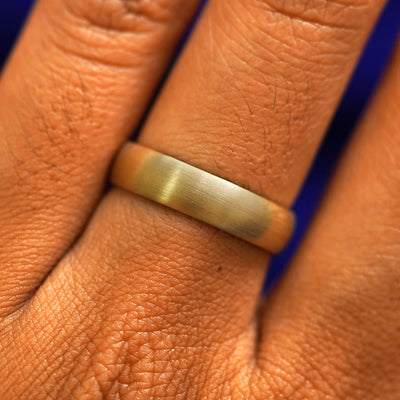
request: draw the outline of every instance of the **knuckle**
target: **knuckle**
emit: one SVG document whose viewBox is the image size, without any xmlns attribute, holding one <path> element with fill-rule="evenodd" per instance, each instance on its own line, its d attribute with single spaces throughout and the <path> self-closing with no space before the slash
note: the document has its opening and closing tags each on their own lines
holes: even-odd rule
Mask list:
<svg viewBox="0 0 400 400">
<path fill-rule="evenodd" d="M 352 30 L 362 26 L 366 19 L 371 16 L 371 12 L 366 12 L 383 3 L 379 0 L 313 0 L 305 2 L 295 0 L 291 0 L 284 2 L 277 0 L 254 0 L 256 7 L 260 7 L 273 15 L 275 14 L 293 23 L 309 24 L 315 27 L 339 29 L 340 30 Z"/>
<path fill-rule="evenodd" d="M 151 24 L 161 24 L 166 22 L 171 18 L 172 14 L 173 5 L 177 3 L 176 0 L 171 2 L 163 0 L 150 1 L 142 0 L 115 0 L 111 1 L 95 0 L 91 0 L 83 2 L 77 1 L 68 1 L 64 0 L 65 7 L 74 15 L 86 19 L 90 24 L 109 31 L 126 32 L 131 32 L 138 31 L 147 27 Z"/>
<path fill-rule="evenodd" d="M 178 7 L 180 0 L 169 1 L 161 0 L 152 1 L 138 0 L 109 0 L 69 1 L 63 0 L 61 12 L 65 18 L 56 18 L 50 17 L 56 27 L 57 34 L 54 38 L 58 47 L 69 54 L 73 54 L 81 58 L 112 66 L 121 67 L 139 66 L 138 55 L 150 57 L 154 49 L 152 45 L 163 37 L 170 34 L 175 30 L 181 30 L 182 24 L 178 22 L 187 18 L 191 10 L 188 6 Z"/>
<path fill-rule="evenodd" d="M 240 32 L 236 39 L 240 42 L 238 48 L 252 48 L 251 55 L 259 57 L 262 62 L 273 60 L 275 64 L 288 64 L 301 69 L 312 69 L 313 73 L 318 73 L 318 70 L 334 63 L 339 59 L 343 60 L 343 56 L 355 54 L 363 41 L 368 29 L 372 24 L 381 2 L 380 0 L 337 1 L 331 0 L 313 0 L 305 2 L 293 0 L 283 2 L 278 0 L 254 0 L 247 2 L 239 0 L 239 5 L 233 9 L 235 20 L 240 22 L 234 24 Z M 257 66 L 257 61 L 253 58 L 252 63 Z M 258 22 L 250 24 L 249 20 Z"/>
</svg>

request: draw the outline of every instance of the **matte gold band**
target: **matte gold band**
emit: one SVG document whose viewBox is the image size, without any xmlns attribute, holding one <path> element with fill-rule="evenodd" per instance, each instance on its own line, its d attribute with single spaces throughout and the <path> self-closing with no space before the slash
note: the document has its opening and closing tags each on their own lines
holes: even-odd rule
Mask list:
<svg viewBox="0 0 400 400">
<path fill-rule="evenodd" d="M 116 185 L 127 190 L 140 195 L 216 227 L 273 253 L 279 252 L 286 244 L 292 233 L 295 219 L 292 212 L 256 194 L 228 181 L 169 156 L 131 142 L 124 145 L 115 162 L 111 176 L 111 181 Z"/>
</svg>

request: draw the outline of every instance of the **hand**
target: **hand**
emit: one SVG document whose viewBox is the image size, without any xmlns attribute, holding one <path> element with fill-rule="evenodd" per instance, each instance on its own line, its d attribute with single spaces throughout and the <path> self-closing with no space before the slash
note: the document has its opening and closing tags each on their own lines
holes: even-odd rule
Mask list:
<svg viewBox="0 0 400 400">
<path fill-rule="evenodd" d="M 116 187 L 103 196 L 108 169 L 117 150 L 139 124 L 179 40 L 198 5 L 198 0 L 39 0 L 1 79 L 0 90 L 0 396 L 2 400 L 36 399 L 252 399 L 256 400 L 375 399 L 394 400 L 400 398 L 400 200 L 400 48 L 395 56 L 376 97 L 350 143 L 311 228 L 283 281 L 260 308 L 259 297 L 269 257 L 264 251 L 209 226 Z M 304 179 L 356 61 L 384 2 L 376 0 L 307 1 L 253 0 L 211 0 L 142 129 L 138 142 L 237 183 L 289 208 Z"/>
</svg>

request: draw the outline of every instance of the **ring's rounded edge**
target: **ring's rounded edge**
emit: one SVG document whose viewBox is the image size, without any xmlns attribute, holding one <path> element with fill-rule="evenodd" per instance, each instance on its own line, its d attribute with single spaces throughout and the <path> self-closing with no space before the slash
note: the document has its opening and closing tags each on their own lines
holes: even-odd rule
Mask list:
<svg viewBox="0 0 400 400">
<path fill-rule="evenodd" d="M 126 142 L 116 157 L 110 173 L 110 181 L 115 185 L 132 192 L 136 192 L 135 188 L 138 171 L 145 160 L 153 154 L 153 151 L 144 147 L 138 145 L 132 142 Z"/>
<path fill-rule="evenodd" d="M 264 235 L 255 244 L 274 254 L 280 253 L 287 245 L 294 231 L 296 224 L 296 217 L 294 213 L 270 201 L 271 214 L 270 219 L 270 223 Z"/>
</svg>

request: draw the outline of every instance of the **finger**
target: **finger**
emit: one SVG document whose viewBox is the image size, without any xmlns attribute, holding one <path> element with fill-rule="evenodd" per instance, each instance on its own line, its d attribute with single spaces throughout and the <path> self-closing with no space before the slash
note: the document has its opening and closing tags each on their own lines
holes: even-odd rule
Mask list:
<svg viewBox="0 0 400 400">
<path fill-rule="evenodd" d="M 250 359 L 254 361 L 256 328 L 254 314 L 268 256 L 254 247 L 208 226 L 121 190 L 114 190 L 103 201 L 81 240 L 41 289 L 28 309 L 30 318 L 50 298 L 59 297 L 46 312 L 58 321 L 52 325 L 59 343 L 67 334 L 72 347 L 93 347 L 100 353 L 96 359 L 100 365 L 126 365 L 124 377 L 125 389 L 115 381 L 116 368 L 107 369 L 107 375 L 122 390 L 140 395 L 146 387 L 146 395 L 172 397 L 177 385 L 183 391 L 203 387 L 207 376 L 213 376 L 212 383 L 220 388 L 223 382 L 249 377 L 251 372 L 242 376 L 238 372 Z M 216 0 L 210 3 L 192 39 L 172 74 L 141 135 L 142 143 L 235 182 L 286 206 L 290 205 L 304 177 L 368 33 L 379 11 L 380 2 L 324 2 L 324 13 L 319 7 L 320 2 L 308 2 L 308 9 L 286 2 L 286 8 L 279 8 L 279 2 L 243 1 L 225 2 Z M 88 370 L 92 359 L 79 359 L 80 368 L 89 373 L 82 379 L 89 385 L 99 371 Z M 79 335 L 69 330 L 71 314 L 79 323 Z M 76 377 L 64 377 L 66 393 Z M 63 366 L 68 371 L 74 368 L 70 359 Z M 91 333 L 82 339 L 82 331 Z M 32 319 L 39 325 L 38 317 Z"/>
<path fill-rule="evenodd" d="M 319 23 L 307 22 L 313 14 L 311 9 L 302 14 L 302 9 L 277 10 L 264 2 L 243 2 L 239 0 L 228 6 L 218 0 L 211 3 L 180 62 L 175 69 L 142 132 L 140 138 L 141 143 L 223 177 L 286 206 L 290 205 L 301 184 L 370 28 L 379 11 L 379 3 L 373 2 L 368 9 L 352 1 L 352 8 L 330 4 Z M 207 263 L 199 271 L 209 271 L 211 265 L 226 266 L 226 272 L 235 283 L 230 293 L 235 299 L 239 294 L 250 300 L 238 306 L 238 312 L 249 310 L 245 315 L 246 323 L 251 316 L 265 270 L 267 257 L 254 248 L 244 244 L 220 232 L 164 209 L 159 209 L 163 218 L 172 218 L 175 225 L 181 220 L 191 229 L 181 236 L 168 222 L 157 222 L 157 231 L 163 236 L 164 229 L 172 229 L 171 241 L 185 244 L 181 253 L 194 255 Z M 88 240 L 80 247 L 90 249 L 93 240 L 108 249 L 110 259 L 134 255 L 143 244 L 139 235 L 132 234 L 137 244 L 124 239 L 128 234 L 125 230 L 143 229 L 141 210 L 133 211 L 136 197 L 116 191 L 107 198 L 88 233 Z M 143 251 L 152 252 L 151 245 L 162 245 L 163 251 L 168 252 L 173 244 L 160 244 L 160 237 L 148 242 Z M 92 232 L 102 233 L 101 226 L 107 226 L 117 231 L 110 237 L 108 233 L 92 236 Z M 210 296 L 221 298 L 227 287 L 221 286 L 220 292 L 210 291 Z M 147 228 L 152 233 L 153 203 Z M 120 236 L 115 247 L 109 240 L 114 235 Z M 279 31 L 271 30 L 274 23 L 283 25 Z M 335 76 L 335 85 L 326 80 L 326 76 Z M 232 248 L 242 249 L 239 256 Z M 296 26 L 295 10 L 300 20 Z M 293 24 L 294 32 L 286 30 Z M 226 315 L 226 310 L 221 308 L 220 313 Z M 284 10 L 290 17 L 283 15 Z"/>
<path fill-rule="evenodd" d="M 398 111 L 400 104 L 400 47 L 398 47 L 386 77 L 343 158 L 307 237 L 289 272 L 266 308 L 264 334 L 260 357 L 264 366 L 272 373 L 283 366 L 294 382 L 309 381 L 329 397 L 350 398 L 398 399 L 400 392 L 398 374 L 400 363 L 398 345 L 400 341 L 399 318 L 400 269 L 400 200 L 400 117 Z"/>
<path fill-rule="evenodd" d="M 104 185 L 105 175 L 110 160 L 121 143 L 138 124 L 180 36 L 199 1 L 174 0 L 145 2 L 40 0 L 36 7 L 13 55 L 9 61 L 0 83 L 0 149 L 2 156 L 0 162 L 1 189 L 0 200 L 0 280 L 2 284 L 0 288 L 1 313 L 16 307 L 24 301 L 71 245 L 87 219 Z"/>
</svg>

